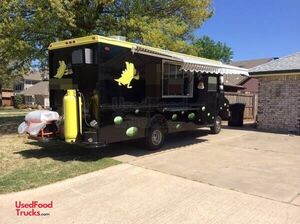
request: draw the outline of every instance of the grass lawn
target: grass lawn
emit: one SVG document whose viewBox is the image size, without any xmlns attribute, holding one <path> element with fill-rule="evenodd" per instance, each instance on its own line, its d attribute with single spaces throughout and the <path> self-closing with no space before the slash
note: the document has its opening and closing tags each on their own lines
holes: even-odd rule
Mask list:
<svg viewBox="0 0 300 224">
<path fill-rule="evenodd" d="M 0 116 L 0 125 L 7 124 L 15 123 L 19 124 L 24 121 L 24 119 L 25 115 L 19 116 L 1 116 L 1 113 Z"/>
<path fill-rule="evenodd" d="M 14 192 L 45 185 L 93 171 L 94 171 L 121 163 L 110 158 L 103 158 L 103 156 L 100 149 L 86 149 L 73 145 L 69 145 L 58 142 L 54 142 L 41 144 L 35 141 L 29 140 L 24 136 L 15 134 L 0 136 L 0 193 Z"/>
<path fill-rule="evenodd" d="M 30 110 L 20 109 L 2 109 L 1 107 L 0 112 L 0 126 L 1 124 L 16 123 L 21 123 L 24 119 L 26 114 L 30 112 Z"/>
</svg>

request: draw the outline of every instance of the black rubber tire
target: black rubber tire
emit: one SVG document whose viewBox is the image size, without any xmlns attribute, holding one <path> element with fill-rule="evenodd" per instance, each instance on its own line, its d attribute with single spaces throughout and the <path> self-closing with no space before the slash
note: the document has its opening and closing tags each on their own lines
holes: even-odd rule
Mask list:
<svg viewBox="0 0 300 224">
<path fill-rule="evenodd" d="M 155 123 L 149 128 L 148 135 L 145 137 L 144 142 L 145 149 L 153 151 L 156 150 L 160 149 L 163 146 L 165 138 L 165 133 L 166 133 L 163 127 L 158 123 Z"/>
<path fill-rule="evenodd" d="M 210 127 L 211 133 L 212 134 L 219 134 L 221 130 L 222 120 L 220 116 L 217 116 L 214 121 L 214 126 Z"/>
</svg>

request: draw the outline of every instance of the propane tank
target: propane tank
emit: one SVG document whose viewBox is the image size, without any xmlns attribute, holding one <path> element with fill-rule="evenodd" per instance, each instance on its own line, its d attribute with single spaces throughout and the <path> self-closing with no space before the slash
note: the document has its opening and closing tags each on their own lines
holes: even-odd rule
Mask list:
<svg viewBox="0 0 300 224">
<path fill-rule="evenodd" d="M 65 142 L 71 143 L 76 141 L 76 140 L 78 133 L 78 123 L 79 119 L 78 118 L 77 107 L 76 90 L 72 89 L 69 89 L 63 99 L 64 119 L 64 132 Z"/>
</svg>

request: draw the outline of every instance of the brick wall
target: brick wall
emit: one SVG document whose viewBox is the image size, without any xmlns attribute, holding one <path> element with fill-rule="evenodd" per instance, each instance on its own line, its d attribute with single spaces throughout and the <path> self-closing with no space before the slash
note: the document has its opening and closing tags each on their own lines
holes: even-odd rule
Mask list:
<svg viewBox="0 0 300 224">
<path fill-rule="evenodd" d="M 264 130 L 275 132 L 292 133 L 300 134 L 300 74 L 291 75 L 278 74 L 271 76 L 259 77 L 258 111 L 257 119 L 258 121 L 258 128 Z"/>
</svg>

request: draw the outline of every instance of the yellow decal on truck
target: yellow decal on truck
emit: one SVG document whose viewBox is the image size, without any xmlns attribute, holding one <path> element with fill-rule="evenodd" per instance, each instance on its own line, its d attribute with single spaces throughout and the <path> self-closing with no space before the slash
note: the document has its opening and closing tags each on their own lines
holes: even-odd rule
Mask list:
<svg viewBox="0 0 300 224">
<path fill-rule="evenodd" d="M 54 77 L 59 79 L 63 78 L 62 77 L 65 73 L 67 69 L 67 67 L 64 61 L 59 61 L 59 69 L 58 67 L 57 72 L 55 76 Z"/>
<path fill-rule="evenodd" d="M 134 79 L 139 80 L 139 76 L 135 68 L 134 64 L 126 61 L 126 68 L 122 73 L 120 78 L 114 80 L 117 82 L 118 82 L 119 86 L 124 85 L 124 86 L 127 85 L 127 88 L 132 88 L 132 86 L 130 86 L 130 84 L 133 78 Z"/>
</svg>

